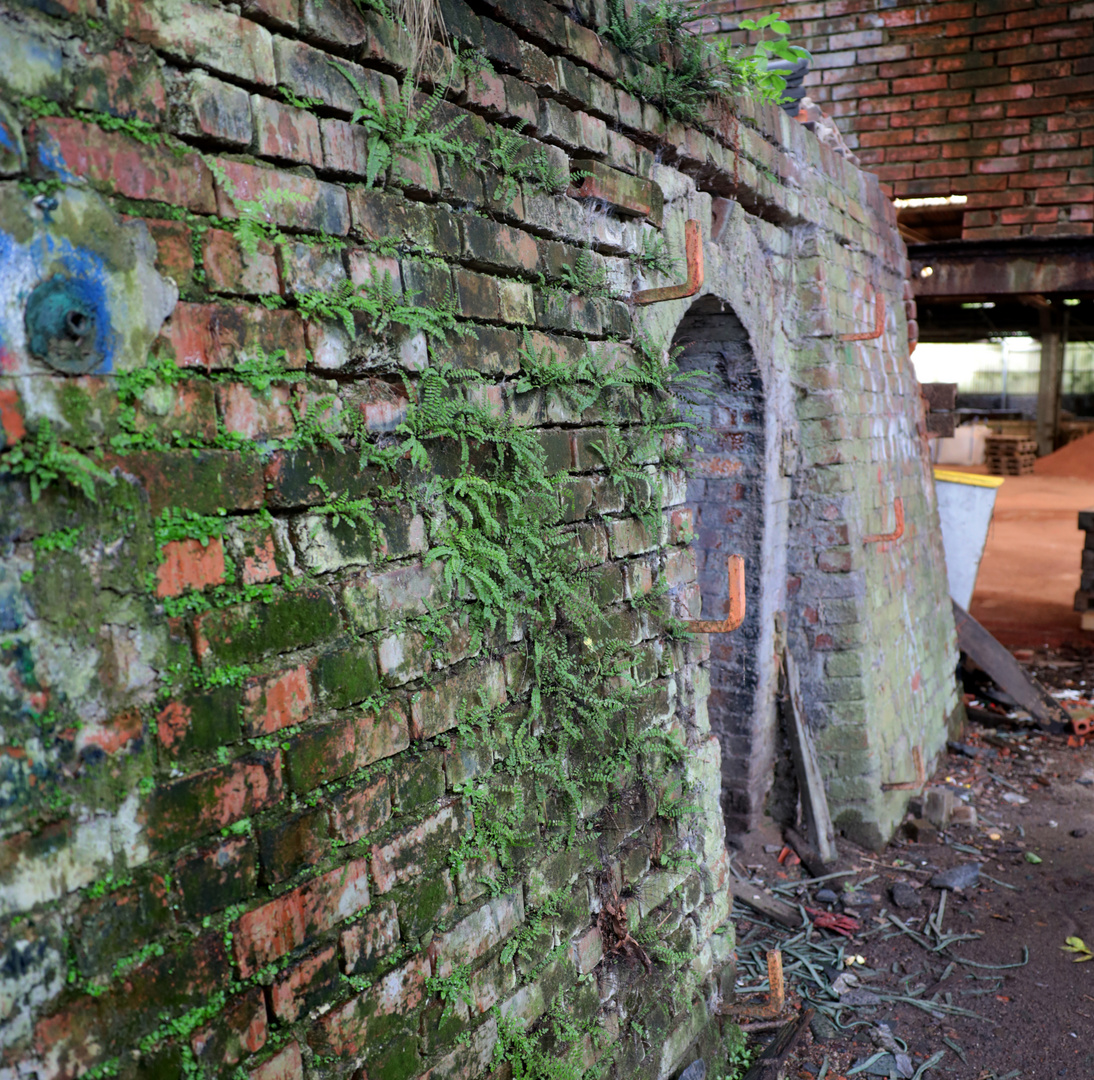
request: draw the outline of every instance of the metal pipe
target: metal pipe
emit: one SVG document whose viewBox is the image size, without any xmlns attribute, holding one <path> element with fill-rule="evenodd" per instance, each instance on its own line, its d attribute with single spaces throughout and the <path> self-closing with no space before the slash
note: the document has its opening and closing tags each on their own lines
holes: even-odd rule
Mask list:
<svg viewBox="0 0 1094 1080">
<path fill-rule="evenodd" d="M 700 222 L 691 218 L 685 224 L 685 246 L 687 266 L 687 280 L 680 285 L 642 290 L 633 294 L 632 301 L 636 304 L 647 304 L 690 297 L 700 289 L 704 280 L 704 260 Z"/>
<path fill-rule="evenodd" d="M 710 620 L 692 620 L 687 622 L 687 626 L 690 631 L 698 633 L 725 633 L 733 631 L 741 625 L 746 613 L 745 580 L 745 560 L 741 554 L 731 554 L 727 561 L 728 583 L 728 613 L 726 618 L 720 621 Z"/>
</svg>

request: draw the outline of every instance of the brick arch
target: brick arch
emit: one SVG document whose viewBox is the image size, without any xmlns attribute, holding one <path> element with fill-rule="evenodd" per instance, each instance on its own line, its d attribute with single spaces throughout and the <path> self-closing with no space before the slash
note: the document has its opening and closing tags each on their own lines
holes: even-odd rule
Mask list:
<svg viewBox="0 0 1094 1080">
<path fill-rule="evenodd" d="M 722 747 L 722 804 L 728 833 L 745 833 L 760 815 L 770 776 L 769 698 L 763 653 L 764 630 L 761 597 L 765 563 L 766 491 L 768 446 L 766 386 L 748 331 L 729 304 L 709 294 L 696 301 L 683 316 L 673 337 L 673 346 L 682 348 L 678 361 L 683 371 L 705 371 L 709 377 L 702 380 L 707 396 L 691 395 L 699 429 L 691 436 L 693 467 L 686 497 L 695 514 L 695 548 L 704 619 L 724 618 L 728 599 L 726 561 L 729 553 L 745 555 L 747 612 L 743 624 L 731 634 L 711 635 L 709 716 Z"/>
</svg>

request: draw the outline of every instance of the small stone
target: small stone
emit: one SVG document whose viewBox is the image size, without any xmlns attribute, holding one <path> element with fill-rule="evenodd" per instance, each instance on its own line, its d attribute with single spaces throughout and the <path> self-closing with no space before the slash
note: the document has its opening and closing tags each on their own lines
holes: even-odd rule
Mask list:
<svg viewBox="0 0 1094 1080">
<path fill-rule="evenodd" d="M 678 1080 L 705 1080 L 707 1069 L 704 1059 L 698 1059 L 686 1068 L 680 1075 Z"/>
<path fill-rule="evenodd" d="M 869 906 L 873 904 L 873 898 L 868 894 L 859 891 L 844 893 L 842 897 L 842 902 L 845 907 L 855 908 Z"/>
<path fill-rule="evenodd" d="M 870 991 L 862 989 L 854 989 L 841 996 L 840 1003 L 844 1005 L 865 1007 L 880 1005 L 882 999 L 876 994 Z M 888 1076 L 888 1071 L 880 1075 Z"/>
<path fill-rule="evenodd" d="M 1088 832 L 1088 830 L 1084 828 L 1076 828 L 1070 831 L 1070 836 L 1077 838 L 1082 838 L 1086 836 Z"/>
<path fill-rule="evenodd" d="M 932 877 L 929 882 L 932 887 L 940 889 L 963 889 L 976 885 L 979 879 L 980 863 L 965 863 L 942 872 Z"/>
<path fill-rule="evenodd" d="M 822 888 L 817 891 L 815 895 L 816 902 L 827 904 L 833 904 L 839 902 L 839 896 L 832 889 Z"/>
<path fill-rule="evenodd" d="M 937 829 L 926 820 L 922 818 L 915 818 L 905 823 L 904 828 L 905 835 L 914 843 L 932 843 L 937 841 L 938 836 Z"/>
<path fill-rule="evenodd" d="M 978 819 L 977 812 L 975 807 L 958 802 L 954 809 L 951 820 L 951 824 L 973 828 L 977 827 Z"/>
<path fill-rule="evenodd" d="M 820 1042 L 829 1042 L 837 1039 L 839 1033 L 833 1022 L 825 1016 L 818 1013 L 814 1017 L 810 1023 L 810 1029 L 815 1041 Z"/>
<path fill-rule="evenodd" d="M 899 882 L 892 885 L 891 892 L 893 903 L 898 907 L 904 909 L 913 909 L 920 906 L 920 899 L 917 891 L 907 883 Z"/>
<path fill-rule="evenodd" d="M 926 794 L 925 809 L 925 815 L 929 822 L 939 829 L 944 829 L 949 823 L 953 813 L 955 803 L 953 792 L 947 788 L 937 787 L 928 790 Z"/>
</svg>

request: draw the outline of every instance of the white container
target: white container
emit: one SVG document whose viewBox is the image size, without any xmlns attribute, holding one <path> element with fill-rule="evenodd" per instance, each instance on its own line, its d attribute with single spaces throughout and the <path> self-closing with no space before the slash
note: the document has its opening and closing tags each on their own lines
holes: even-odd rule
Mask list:
<svg viewBox="0 0 1094 1080">
<path fill-rule="evenodd" d="M 985 437 L 991 433 L 991 428 L 986 424 L 966 423 L 955 428 L 954 437 L 931 439 L 931 459 L 935 465 L 972 465 L 983 464 L 985 455 Z"/>
<path fill-rule="evenodd" d="M 946 562 L 949 591 L 952 599 L 967 611 L 969 607 L 992 516 L 998 487 L 1004 482 L 1004 478 L 965 473 L 934 468 L 934 476 Z"/>
</svg>

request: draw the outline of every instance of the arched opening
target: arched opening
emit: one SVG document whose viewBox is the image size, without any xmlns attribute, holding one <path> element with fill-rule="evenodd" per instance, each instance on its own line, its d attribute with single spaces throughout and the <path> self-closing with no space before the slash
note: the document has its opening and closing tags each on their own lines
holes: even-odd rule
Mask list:
<svg viewBox="0 0 1094 1080">
<path fill-rule="evenodd" d="M 728 600 L 726 561 L 730 553 L 741 553 L 746 559 L 746 618 L 734 633 L 711 636 L 709 715 L 722 747 L 722 805 L 728 834 L 746 833 L 760 815 L 771 774 L 774 727 L 770 700 L 763 683 L 760 653 L 763 622 L 761 594 L 764 561 L 766 448 L 764 383 L 746 330 L 729 305 L 708 295 L 695 302 L 679 324 L 672 344 L 682 349 L 677 360 L 682 371 L 705 371 L 709 377 L 695 382 L 704 386 L 706 396 L 691 395 L 699 429 L 691 435 L 694 466 L 686 497 L 695 514 L 695 540 L 703 619 L 723 618 Z"/>
</svg>

